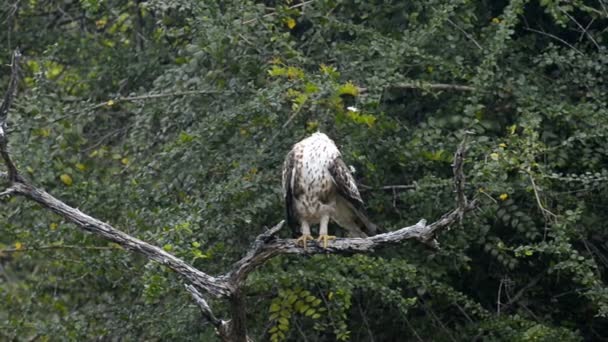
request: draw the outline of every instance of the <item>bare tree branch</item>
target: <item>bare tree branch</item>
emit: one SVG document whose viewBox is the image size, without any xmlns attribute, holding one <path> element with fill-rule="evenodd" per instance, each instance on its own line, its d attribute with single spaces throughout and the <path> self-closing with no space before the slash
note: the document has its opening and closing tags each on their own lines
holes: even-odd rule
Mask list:
<svg viewBox="0 0 608 342">
<path fill-rule="evenodd" d="M 473 36 L 468 33 L 462 28 L 452 21 L 451 19 L 447 18 L 447 21 L 453 26 L 463 33 L 466 38 L 470 40 L 476 45 L 478 49 L 483 50 L 483 47 L 475 40 Z"/>
<path fill-rule="evenodd" d="M 293 9 L 306 6 L 307 5 L 315 1 L 313 0 L 308 0 L 310 1 L 305 1 L 292 6 L 288 7 L 288 9 Z M 261 18 L 253 18 L 255 19 L 250 19 L 245 21 L 244 20 L 242 24 L 245 25 L 250 24 L 260 19 Z M 276 15 L 277 13 L 278 12 L 274 11 L 263 15 L 262 18 L 264 18 Z"/>
<path fill-rule="evenodd" d="M 528 31 L 537 33 L 551 38 L 556 40 L 569 47 L 575 51 L 579 54 L 584 56 L 584 53 L 563 39 L 555 35 L 528 27 L 524 28 L 524 29 Z"/>
<path fill-rule="evenodd" d="M 213 90 L 193 90 L 191 91 L 186 91 L 167 93 L 162 93 L 141 95 L 137 96 L 125 97 L 118 97 L 99 104 L 93 106 L 92 109 L 104 107 L 110 107 L 120 102 L 127 102 L 134 101 L 147 100 L 168 97 L 188 96 L 192 95 L 213 94 L 219 94 L 231 92 L 235 91 Z"/>
</svg>

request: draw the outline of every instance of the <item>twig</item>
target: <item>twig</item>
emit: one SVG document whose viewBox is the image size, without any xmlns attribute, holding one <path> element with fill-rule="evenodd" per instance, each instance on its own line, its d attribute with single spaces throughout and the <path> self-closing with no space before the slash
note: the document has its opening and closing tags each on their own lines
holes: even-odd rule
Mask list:
<svg viewBox="0 0 608 342">
<path fill-rule="evenodd" d="M 399 190 L 417 189 L 418 185 L 415 181 L 413 184 L 409 185 L 390 185 L 375 187 L 370 186 L 362 184 L 357 185 L 361 188 L 359 189 L 363 191 L 374 190 L 392 190 L 390 191 Z"/>
<path fill-rule="evenodd" d="M 425 303 L 424 301 L 420 300 L 422 304 L 425 308 L 430 313 L 432 317 L 439 325 L 445 332 L 450 339 L 455 342 L 457 341 L 455 339 L 445 325 L 430 306 Z"/>
<path fill-rule="evenodd" d="M 362 318 L 363 322 L 365 326 L 369 337 L 369 341 L 371 342 L 375 342 L 375 340 L 368 321 L 367 316 L 364 312 L 361 306 L 360 301 L 357 301 L 357 304 L 359 312 Z"/>
<path fill-rule="evenodd" d="M 531 279 L 531 281 L 519 290 L 513 297 L 509 298 L 508 302 L 503 305 L 507 307 L 518 301 L 521 296 L 529 289 L 536 285 L 540 280 L 544 276 L 545 272 L 541 272 Z"/>
<path fill-rule="evenodd" d="M 438 91 L 444 90 L 467 91 L 474 91 L 478 90 L 474 87 L 465 85 L 451 84 L 436 83 L 432 84 L 426 83 L 397 83 L 390 86 L 390 88 L 399 89 L 412 89 L 435 90 L 440 90 Z"/>
<path fill-rule="evenodd" d="M 217 94 L 229 92 L 234 92 L 232 91 L 206 90 L 194 90 L 192 91 L 187 91 L 167 93 L 151 94 L 137 96 L 125 97 L 118 97 L 99 104 L 93 106 L 91 109 L 95 109 L 103 107 L 110 107 L 116 103 L 133 101 L 154 99 L 168 97 L 187 96 L 191 95 L 210 94 Z"/>
<path fill-rule="evenodd" d="M 488 194 L 482 189 L 479 189 L 479 192 L 484 195 L 486 196 L 495 203 L 498 203 L 498 201 Z"/>
<path fill-rule="evenodd" d="M 571 48 L 575 51 L 581 55 L 585 54 L 579 50 L 575 47 L 561 38 L 552 34 L 538 30 L 527 27 L 526 26 L 525 30 L 541 34 L 556 40 Z"/>
<path fill-rule="evenodd" d="M 411 324 L 405 315 L 403 317 L 405 321 L 408 326 L 412 331 L 419 342 L 424 342 L 424 341 L 420 336 L 418 333 Z"/>
<path fill-rule="evenodd" d="M 501 312 L 501 304 L 502 306 L 501 299 L 501 294 L 504 281 L 504 279 L 501 279 L 499 286 L 497 296 L 497 302 L 496 300 L 497 307 L 497 316 L 500 316 Z"/>
<path fill-rule="evenodd" d="M 483 50 L 483 48 L 472 36 L 459 26 L 452 21 L 451 19 L 447 18 L 447 21 L 453 26 L 463 33 L 467 39 L 471 40 L 480 50 Z"/>
<path fill-rule="evenodd" d="M 51 245 L 47 246 L 27 247 L 16 248 L 0 249 L 0 255 L 5 254 L 20 252 L 36 251 L 55 250 L 67 249 L 82 250 L 121 250 L 122 248 L 118 246 L 88 246 L 66 245 Z"/>
<path fill-rule="evenodd" d="M 588 39 L 589 38 L 599 51 L 601 51 L 601 49 L 599 45 L 593 37 L 588 31 L 587 29 L 582 26 L 579 22 L 566 11 L 564 10 L 560 7 L 559 7 L 562 13 L 563 13 L 571 20 L 581 29 L 582 35 L 587 35 Z"/>
<path fill-rule="evenodd" d="M 537 203 L 538 206 L 546 220 L 550 220 L 550 218 L 555 218 L 558 216 L 547 209 L 543 206 L 539 195 L 539 192 L 533 177 L 530 171 L 528 170 L 527 172 L 532 186 Z"/>
<path fill-rule="evenodd" d="M 315 1 L 313 0 L 308 0 L 310 1 L 305 1 L 301 3 L 288 7 L 288 9 L 293 9 L 297 8 L 302 7 Z M 244 25 L 250 24 L 258 20 L 260 18 L 256 18 L 248 20 L 247 20 L 243 22 L 243 26 Z M 268 13 L 262 16 L 262 18 L 264 18 L 276 15 L 277 14 L 276 10 L 275 12 Z"/>
</svg>

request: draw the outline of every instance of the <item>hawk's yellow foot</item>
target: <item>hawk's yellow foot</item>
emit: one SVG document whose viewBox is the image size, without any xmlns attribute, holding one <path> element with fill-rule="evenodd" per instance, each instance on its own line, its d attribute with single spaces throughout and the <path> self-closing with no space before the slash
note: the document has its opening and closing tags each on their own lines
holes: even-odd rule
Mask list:
<svg viewBox="0 0 608 342">
<path fill-rule="evenodd" d="M 310 241 L 314 240 L 312 236 L 308 234 L 302 234 L 296 241 L 296 245 L 301 245 L 305 250 L 307 246 L 307 241 L 312 240 Z"/>
<path fill-rule="evenodd" d="M 327 244 L 329 240 L 333 240 L 336 239 L 336 236 L 334 236 L 322 234 L 321 236 L 320 234 L 317 240 L 320 243 L 322 243 L 323 248 L 327 248 Z"/>
</svg>

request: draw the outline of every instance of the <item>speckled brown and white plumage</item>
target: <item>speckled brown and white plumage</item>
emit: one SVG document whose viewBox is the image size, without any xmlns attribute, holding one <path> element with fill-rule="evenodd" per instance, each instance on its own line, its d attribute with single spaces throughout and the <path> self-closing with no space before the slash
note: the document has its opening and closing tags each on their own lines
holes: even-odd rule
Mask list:
<svg viewBox="0 0 608 342">
<path fill-rule="evenodd" d="M 362 207 L 363 202 L 351 173 L 349 169 L 342 160 L 340 152 L 333 141 L 325 134 L 317 132 L 294 145 L 285 160 L 283 170 L 283 193 L 286 205 L 288 223 L 297 234 L 299 227 L 301 234 L 310 235 L 310 225 L 320 224 L 320 235 L 327 235 L 327 226 L 330 218 L 344 229 L 346 229 L 350 237 L 364 237 L 368 234 L 374 235 L 376 227 L 367 218 L 363 212 Z"/>
</svg>

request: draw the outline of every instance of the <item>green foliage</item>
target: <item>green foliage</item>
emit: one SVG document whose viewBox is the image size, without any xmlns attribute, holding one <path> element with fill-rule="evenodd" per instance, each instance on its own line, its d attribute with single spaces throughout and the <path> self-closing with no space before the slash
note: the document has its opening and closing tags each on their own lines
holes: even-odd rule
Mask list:
<svg viewBox="0 0 608 342">
<path fill-rule="evenodd" d="M 7 85 L 9 53 L 18 45 L 24 54 L 20 91 L 9 117 L 10 150 L 23 174 L 66 202 L 137 237 L 161 247 L 210 274 L 221 274 L 246 251 L 256 235 L 283 218 L 279 167 L 292 144 L 318 129 L 330 135 L 340 146 L 345 160 L 354 166 L 370 218 L 391 231 L 425 218 L 432 222 L 454 206 L 451 177 L 452 155 L 466 131 L 471 132 L 465 167 L 468 193 L 483 204 L 460 225 L 440 236 L 441 250 L 433 253 L 413 241 L 365 256 L 276 257 L 250 276 L 247 289 L 248 325 L 255 340 L 360 341 L 428 340 L 581 341 L 608 337 L 608 245 L 604 227 L 608 194 L 607 89 L 606 10 L 594 1 L 316 1 L 312 2 L 262 1 L 89 0 L 65 2 L 36 0 L 2 6 L 0 85 Z M 185 291 L 180 279 L 159 265 L 81 231 L 25 199 L 13 198 L 0 202 L 0 340 L 44 339 L 213 340 L 215 335 Z M 433 83 L 473 86 L 475 91 L 433 89 Z M 217 316 L 226 317 L 228 309 L 219 301 L 211 303 Z"/>
</svg>

